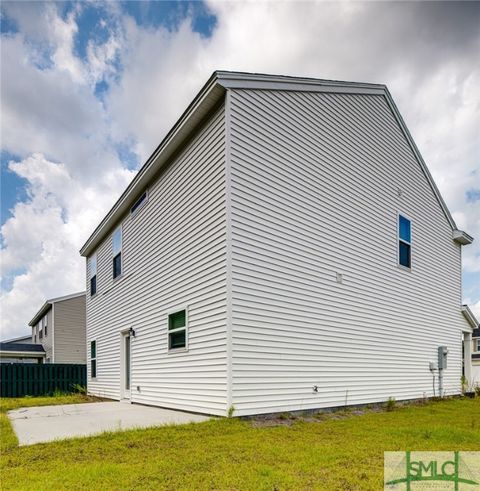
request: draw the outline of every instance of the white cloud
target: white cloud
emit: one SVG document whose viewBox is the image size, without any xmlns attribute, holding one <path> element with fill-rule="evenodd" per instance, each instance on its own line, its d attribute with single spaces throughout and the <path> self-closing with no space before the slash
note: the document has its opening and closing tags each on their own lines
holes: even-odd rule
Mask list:
<svg viewBox="0 0 480 491">
<path fill-rule="evenodd" d="M 226 69 L 387 83 L 446 202 L 455 217 L 461 217 L 459 225 L 478 239 L 464 250 L 464 268 L 468 271 L 480 271 L 480 201 L 467 204 L 465 192 L 470 189 L 480 189 L 480 90 L 480 65 L 474 62 L 480 48 L 480 36 L 475 20 L 480 18 L 477 8 L 470 16 L 469 7 L 463 12 L 446 5 L 432 12 L 426 6 L 410 4 L 383 5 L 376 3 L 241 3 L 222 2 L 209 4 L 218 17 L 218 28 L 211 39 L 204 39 L 190 29 L 187 19 L 176 32 L 140 29 L 130 20 L 126 22 L 125 42 L 128 47 L 121 54 L 126 73 L 109 93 L 107 102 L 114 120 L 121 129 L 119 134 L 127 135 L 137 142 L 136 152 L 144 159 L 149 155 L 189 101 L 214 69 Z"/>
<path fill-rule="evenodd" d="M 86 186 L 72 178 L 64 164 L 50 162 L 41 154 L 34 154 L 19 162 L 10 162 L 10 169 L 28 181 L 29 201 L 16 204 L 12 217 L 5 222 L 1 229 L 4 245 L 1 252 L 2 275 L 8 275 L 20 268 L 27 270 L 14 278 L 12 290 L 2 294 L 2 336 L 9 337 L 22 332 L 22 329 L 47 298 L 85 289 L 85 261 L 77 252 L 92 231 L 92 224 L 98 223 L 111 206 L 118 194 L 134 176 L 132 172 L 122 169 L 101 176 Z"/>
<path fill-rule="evenodd" d="M 2 63 L 10 69 L 2 71 L 2 148 L 21 156 L 21 162 L 11 164 L 11 169 L 29 181 L 30 201 L 16 205 L 12 218 L 2 227 L 4 272 L 26 267 L 25 273 L 15 277 L 12 289 L 2 295 L 4 327 L 10 335 L 20 334 L 31 314 L 31 305 L 38 307 L 46 297 L 84 288 L 83 262 L 76 251 L 132 176 L 119 161 L 116 146 L 132 141 L 132 148 L 143 160 L 150 154 L 214 69 L 226 69 L 387 83 L 458 225 L 478 238 L 474 245 L 464 248 L 464 269 L 480 272 L 480 201 L 467 203 L 465 191 L 480 188 L 479 107 L 480 66 L 475 62 L 480 45 L 478 6 L 441 4 L 333 2 L 221 2 L 208 4 L 217 17 L 217 27 L 210 39 L 192 31 L 190 18 L 183 21 L 177 30 L 139 26 L 115 4 L 107 4 L 109 14 L 101 19 L 110 32 L 107 41 L 88 40 L 86 59 L 76 57 L 73 45 L 83 4 L 62 18 L 53 4 L 9 4 L 8 13 L 17 20 L 21 33 L 2 39 Z M 111 84 L 102 101 L 94 96 L 95 83 L 105 79 Z M 47 56 L 49 63 L 37 66 Z"/>
<path fill-rule="evenodd" d="M 475 302 L 472 300 L 467 298 L 465 301 L 465 302 L 469 307 L 473 313 L 475 315 L 476 319 L 480 321 L 480 300 L 479 300 Z"/>
</svg>

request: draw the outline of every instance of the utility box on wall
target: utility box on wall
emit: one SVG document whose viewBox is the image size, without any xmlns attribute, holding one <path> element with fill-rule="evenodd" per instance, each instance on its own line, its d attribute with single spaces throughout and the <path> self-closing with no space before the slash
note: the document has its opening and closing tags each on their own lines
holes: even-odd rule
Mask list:
<svg viewBox="0 0 480 491">
<path fill-rule="evenodd" d="M 439 346 L 438 349 L 438 370 L 442 370 L 447 368 L 447 362 L 448 348 L 445 346 Z"/>
</svg>

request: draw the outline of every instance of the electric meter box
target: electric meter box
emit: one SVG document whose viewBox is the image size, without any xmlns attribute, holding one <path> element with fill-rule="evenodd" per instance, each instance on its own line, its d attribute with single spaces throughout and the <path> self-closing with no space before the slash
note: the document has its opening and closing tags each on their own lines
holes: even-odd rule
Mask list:
<svg viewBox="0 0 480 491">
<path fill-rule="evenodd" d="M 439 346 L 438 349 L 438 370 L 442 370 L 447 368 L 447 362 L 448 348 L 445 346 Z"/>
</svg>

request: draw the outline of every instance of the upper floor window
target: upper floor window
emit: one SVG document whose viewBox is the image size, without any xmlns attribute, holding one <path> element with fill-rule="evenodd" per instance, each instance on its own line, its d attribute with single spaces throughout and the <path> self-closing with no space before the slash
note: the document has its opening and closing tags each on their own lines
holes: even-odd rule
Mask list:
<svg viewBox="0 0 480 491">
<path fill-rule="evenodd" d="M 169 350 L 182 348 L 186 348 L 187 332 L 187 314 L 185 309 L 169 314 L 168 319 L 168 344 Z"/>
<path fill-rule="evenodd" d="M 398 221 L 398 261 L 399 265 L 407 268 L 411 268 L 411 221 L 405 217 L 399 214 Z"/>
<path fill-rule="evenodd" d="M 137 200 L 131 208 L 130 212 L 133 216 L 136 212 L 146 204 L 148 196 L 147 191 L 146 190 Z"/>
<path fill-rule="evenodd" d="M 96 253 L 90 257 L 89 262 L 89 266 L 90 288 L 90 295 L 92 296 L 96 294 L 97 290 L 97 258 Z"/>
<path fill-rule="evenodd" d="M 44 332 L 44 336 L 47 337 L 48 327 L 48 320 L 47 315 L 44 319 L 44 326 L 43 330 Z"/>
<path fill-rule="evenodd" d="M 113 278 L 119 277 L 122 273 L 122 229 L 120 225 L 115 231 L 113 235 Z"/>
<path fill-rule="evenodd" d="M 475 340 L 474 347 L 475 351 L 480 352 L 480 339 L 475 339 L 474 342 Z"/>
</svg>

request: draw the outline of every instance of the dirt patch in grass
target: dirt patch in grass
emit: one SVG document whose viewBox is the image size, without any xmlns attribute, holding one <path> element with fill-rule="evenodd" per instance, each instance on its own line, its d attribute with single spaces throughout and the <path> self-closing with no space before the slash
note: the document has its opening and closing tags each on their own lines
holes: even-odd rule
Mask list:
<svg viewBox="0 0 480 491">
<path fill-rule="evenodd" d="M 345 407 L 330 409 L 324 409 L 317 412 L 308 411 L 302 414 L 298 412 L 292 413 L 270 414 L 244 418 L 251 422 L 252 426 L 256 428 L 282 426 L 291 426 L 297 422 L 306 422 L 310 423 L 340 420 L 348 419 L 352 417 L 375 413 L 391 412 L 404 407 L 417 407 L 432 404 L 439 401 L 438 399 L 422 399 L 411 401 L 390 402 L 379 404 L 373 404 L 357 407 Z M 458 397 L 444 398 L 443 401 L 450 399 L 458 399 Z"/>
</svg>

